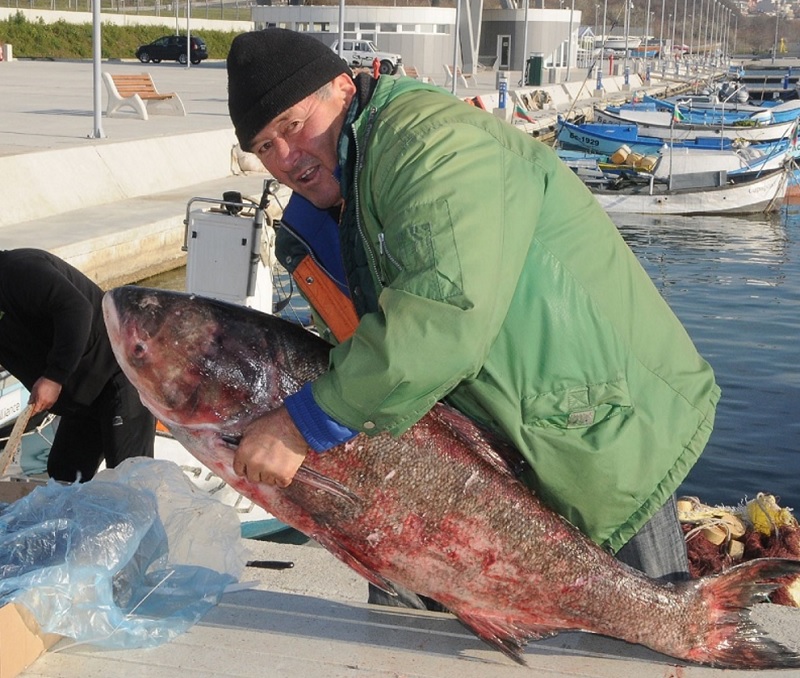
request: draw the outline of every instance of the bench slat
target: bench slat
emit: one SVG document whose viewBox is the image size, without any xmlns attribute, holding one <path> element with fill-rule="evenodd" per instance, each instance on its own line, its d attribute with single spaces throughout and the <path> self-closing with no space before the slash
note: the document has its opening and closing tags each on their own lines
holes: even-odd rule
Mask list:
<svg viewBox="0 0 800 678">
<path fill-rule="evenodd" d="M 185 115 L 185 110 L 179 96 L 175 92 L 167 93 L 161 93 L 157 90 L 150 74 L 146 73 L 136 74 L 117 74 L 103 73 L 104 77 L 110 80 L 109 87 L 113 87 L 115 100 L 110 99 L 107 114 L 112 115 L 126 99 L 129 105 L 135 108 L 143 119 L 148 119 L 147 110 L 143 105 L 143 101 L 155 102 L 166 101 L 172 104 L 176 114 Z M 136 103 L 136 94 L 141 102 Z"/>
</svg>

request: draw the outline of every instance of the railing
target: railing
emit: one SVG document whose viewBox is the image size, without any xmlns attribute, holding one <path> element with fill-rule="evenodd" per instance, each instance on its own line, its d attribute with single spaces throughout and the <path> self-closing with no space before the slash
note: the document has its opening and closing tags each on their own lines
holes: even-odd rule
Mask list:
<svg viewBox="0 0 800 678">
<path fill-rule="evenodd" d="M 162 16 L 166 19 L 184 18 L 186 14 L 186 2 L 171 3 L 167 2 L 135 0 L 101 0 L 101 12 L 154 16 Z M 190 16 L 200 18 L 222 20 L 236 20 L 247 21 L 251 19 L 251 8 L 256 4 L 254 0 L 191 0 Z M 9 8 L 88 12 L 92 12 L 92 0 L 5 0 L 4 4 L 1 0 L 0 5 Z"/>
</svg>

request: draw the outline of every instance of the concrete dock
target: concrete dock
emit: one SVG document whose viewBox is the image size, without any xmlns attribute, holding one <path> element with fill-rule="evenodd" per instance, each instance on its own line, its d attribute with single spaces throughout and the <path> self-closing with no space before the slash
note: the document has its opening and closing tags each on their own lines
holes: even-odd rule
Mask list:
<svg viewBox="0 0 800 678">
<path fill-rule="evenodd" d="M 178 92 L 187 111 L 187 116 L 152 115 L 147 122 L 133 117 L 102 119 L 104 138 L 93 138 L 92 63 L 86 62 L 17 61 L 0 64 L 0 244 L 1 248 L 36 247 L 52 250 L 107 287 L 181 264 L 186 202 L 194 196 L 221 197 L 224 190 L 237 190 L 248 196 L 259 194 L 265 173 L 234 174 L 231 153 L 236 140 L 227 117 L 225 64 L 211 62 L 187 69 L 176 64 L 103 63 L 103 69 L 118 73 L 150 72 L 160 92 Z M 295 567 L 279 571 L 248 568 L 241 580 L 254 582 L 251 589 L 230 593 L 193 628 L 169 644 L 146 650 L 103 651 L 62 641 L 21 674 L 24 678 L 80 678 L 127 676 L 142 678 L 236 677 L 319 678 L 357 677 L 502 678 L 506 676 L 594 676 L 601 678 L 752 676 L 752 672 L 724 671 L 689 666 L 637 646 L 587 634 L 570 633 L 530 644 L 525 656 L 529 667 L 520 667 L 483 644 L 450 615 L 367 606 L 365 581 L 322 548 L 309 544 L 287 544 L 250 541 L 252 559 L 293 560 Z M 592 92 L 572 85 L 552 89 L 553 105 L 534 114 L 545 125 L 560 111 L 591 104 Z M 473 89 L 459 89 L 458 96 L 496 95 L 494 73 L 483 73 Z M 800 676 L 799 671 L 762 671 L 764 678 Z M 570 99 L 569 88 L 586 96 L 590 101 Z"/>
<path fill-rule="evenodd" d="M 150 73 L 159 93 L 177 92 L 188 115 L 151 115 L 147 121 L 139 119 L 130 108 L 123 117 L 101 117 L 98 131 L 93 103 L 93 62 L 31 61 L 17 60 L 0 64 L 0 232 L 0 247 L 39 247 L 53 251 L 106 287 L 133 281 L 181 264 L 186 203 L 192 196 L 221 197 L 224 190 L 239 190 L 245 195 L 259 195 L 266 173 L 238 174 L 234 154 L 236 140 L 227 113 L 225 64 L 212 61 L 187 68 L 176 63 L 142 64 L 135 61 L 103 61 L 102 70 L 112 73 Z M 531 113 L 534 123 L 523 124 L 536 137 L 553 131 L 558 114 L 573 115 L 603 101 L 593 97 L 595 82 L 589 79 L 518 91 L 519 73 L 509 73 L 509 107 L 517 98 L 541 89 L 550 101 Z M 494 71 L 477 73 L 469 88 L 458 87 L 458 97 L 480 97 L 487 110 L 498 104 Z M 637 75 L 626 92 L 621 77 L 604 78 L 608 101 L 621 101 L 642 84 Z M 647 91 L 656 95 L 678 85 L 675 81 L 652 82 Z M 108 96 L 100 83 L 103 111 Z"/>
<path fill-rule="evenodd" d="M 197 625 L 169 643 L 152 649 L 108 651 L 61 642 L 20 675 L 24 678 L 251 678 L 258 675 L 273 678 L 517 678 L 534 676 L 600 678 L 711 678 L 724 677 L 797 678 L 799 670 L 734 671 L 690 666 L 636 645 L 589 634 L 567 633 L 529 644 L 525 654 L 526 666 L 519 666 L 484 644 L 449 614 L 366 605 L 366 582 L 319 546 L 247 541 L 253 559 L 292 561 L 295 567 L 277 571 L 248 567 L 240 580 L 254 584 L 252 589 L 227 594 Z"/>
</svg>

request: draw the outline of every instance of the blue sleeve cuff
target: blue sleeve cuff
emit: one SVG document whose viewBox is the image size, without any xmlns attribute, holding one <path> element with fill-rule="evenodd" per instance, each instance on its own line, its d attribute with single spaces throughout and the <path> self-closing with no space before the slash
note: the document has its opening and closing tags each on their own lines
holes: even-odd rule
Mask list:
<svg viewBox="0 0 800 678">
<path fill-rule="evenodd" d="M 295 425 L 311 448 L 317 452 L 324 452 L 355 437 L 359 433 L 331 418 L 318 406 L 313 397 L 311 384 L 307 383 L 297 392 L 289 396 L 284 400 L 284 404 Z"/>
</svg>

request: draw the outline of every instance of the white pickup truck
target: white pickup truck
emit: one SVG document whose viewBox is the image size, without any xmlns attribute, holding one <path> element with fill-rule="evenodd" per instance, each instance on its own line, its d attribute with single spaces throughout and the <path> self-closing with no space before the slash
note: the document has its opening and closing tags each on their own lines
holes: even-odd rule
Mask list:
<svg viewBox="0 0 800 678">
<path fill-rule="evenodd" d="M 345 39 L 343 43 L 342 58 L 353 68 L 372 68 L 373 62 L 377 57 L 380 63 L 379 70 L 381 74 L 395 74 L 402 61 L 401 55 L 379 51 L 373 42 L 366 40 L 353 40 Z M 338 54 L 338 40 L 331 45 L 331 49 Z"/>
</svg>

